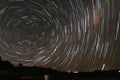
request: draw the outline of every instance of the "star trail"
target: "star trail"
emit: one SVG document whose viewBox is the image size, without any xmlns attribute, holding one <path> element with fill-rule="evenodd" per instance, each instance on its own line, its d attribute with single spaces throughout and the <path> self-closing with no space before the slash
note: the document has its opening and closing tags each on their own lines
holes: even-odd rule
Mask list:
<svg viewBox="0 0 120 80">
<path fill-rule="evenodd" d="M 103 64 L 105 70 L 115 69 L 119 69 L 120 67 L 120 11 L 120 1 L 118 0 L 0 0 L 0 56 L 1 56 L 3 60 L 7 60 L 11 61 L 12 64 L 17 65 L 21 63 L 26 66 L 31 66 L 35 65 L 39 67 L 50 68 L 62 71 L 71 71 L 73 72 L 84 71 L 103 70 Z"/>
</svg>

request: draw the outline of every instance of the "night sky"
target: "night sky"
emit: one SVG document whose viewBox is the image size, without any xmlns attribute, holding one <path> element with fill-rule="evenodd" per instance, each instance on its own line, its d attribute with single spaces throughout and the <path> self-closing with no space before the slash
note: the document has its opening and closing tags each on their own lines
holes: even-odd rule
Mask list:
<svg viewBox="0 0 120 80">
<path fill-rule="evenodd" d="M 120 0 L 0 0 L 0 55 L 4 61 L 5 60 L 11 61 L 12 64 L 17 65 L 21 63 L 26 66 L 31 66 L 35 65 L 39 67 L 50 68 L 55 69 L 61 71 L 65 71 L 69 72 L 70 71 L 74 72 L 83 71 L 87 71 L 100 70 L 103 68 L 103 64 L 105 70 L 117 69 L 120 69 Z"/>
</svg>

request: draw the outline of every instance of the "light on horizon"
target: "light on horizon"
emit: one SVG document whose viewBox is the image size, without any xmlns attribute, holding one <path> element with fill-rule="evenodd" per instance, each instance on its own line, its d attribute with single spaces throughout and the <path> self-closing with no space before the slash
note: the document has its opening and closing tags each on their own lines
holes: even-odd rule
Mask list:
<svg viewBox="0 0 120 80">
<path fill-rule="evenodd" d="M 120 69 L 118 72 L 120 73 Z"/>
<path fill-rule="evenodd" d="M 44 75 L 44 79 L 46 80 L 50 80 L 48 79 L 49 77 L 49 75 L 45 74 L 47 75 Z"/>
<path fill-rule="evenodd" d="M 66 71 L 69 73 L 71 73 L 71 70 Z"/>
<path fill-rule="evenodd" d="M 79 72 L 77 71 L 72 72 L 77 74 Z"/>
<path fill-rule="evenodd" d="M 104 63 L 101 70 L 103 71 L 106 65 Z"/>
</svg>

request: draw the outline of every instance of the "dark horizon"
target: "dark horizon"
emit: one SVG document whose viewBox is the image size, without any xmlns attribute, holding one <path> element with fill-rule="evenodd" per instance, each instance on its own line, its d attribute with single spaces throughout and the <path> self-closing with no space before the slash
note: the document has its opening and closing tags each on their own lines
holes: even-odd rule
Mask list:
<svg viewBox="0 0 120 80">
<path fill-rule="evenodd" d="M 9 61 L 0 61 L 0 79 L 14 80 L 18 79 L 17 80 L 21 79 L 19 80 L 46 80 L 45 77 L 45 76 L 49 76 L 49 79 L 47 80 L 77 80 L 77 79 L 81 80 L 79 79 L 83 80 L 81 79 L 85 80 L 83 79 L 87 80 L 85 79 L 90 80 L 95 80 L 97 79 L 101 80 L 105 79 L 114 80 L 119 80 L 120 78 L 120 74 L 119 70 L 112 70 L 104 71 L 98 70 L 91 72 L 83 72 L 73 73 L 63 72 L 55 70 L 48 68 L 43 68 L 34 66 L 30 67 L 24 66 L 21 64 L 20 64 L 17 66 L 16 67 L 12 65 Z"/>
</svg>

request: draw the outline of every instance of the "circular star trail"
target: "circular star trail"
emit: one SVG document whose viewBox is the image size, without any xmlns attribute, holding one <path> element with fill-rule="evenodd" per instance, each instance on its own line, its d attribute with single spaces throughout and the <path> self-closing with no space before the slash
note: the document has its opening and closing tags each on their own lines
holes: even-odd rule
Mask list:
<svg viewBox="0 0 120 80">
<path fill-rule="evenodd" d="M 100 69 L 101 69 L 104 63 L 104 69 L 116 69 L 120 68 L 120 64 L 119 60 L 120 56 L 120 49 L 119 51 L 120 43 L 120 27 L 119 29 L 120 21 L 120 8 L 119 4 L 120 4 L 119 0 L 0 0 L 0 56 L 2 56 L 2 59 L 8 60 L 12 62 L 12 63 L 16 65 L 19 63 L 21 63 L 26 66 L 31 66 L 35 65 L 40 67 L 56 69 L 62 71 L 90 71 Z"/>
</svg>

